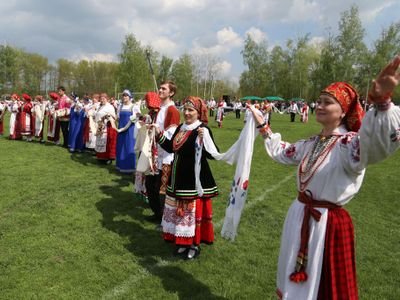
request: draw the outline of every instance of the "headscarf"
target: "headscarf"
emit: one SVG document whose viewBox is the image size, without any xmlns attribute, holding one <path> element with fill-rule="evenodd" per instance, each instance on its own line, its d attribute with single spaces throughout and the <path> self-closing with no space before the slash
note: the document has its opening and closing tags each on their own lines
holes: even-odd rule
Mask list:
<svg viewBox="0 0 400 300">
<path fill-rule="evenodd" d="M 60 98 L 59 94 L 55 92 L 51 92 L 50 94 L 49 92 L 49 96 L 54 100 L 59 100 Z"/>
<path fill-rule="evenodd" d="M 31 96 L 25 93 L 23 93 L 22 96 L 25 101 L 31 101 L 32 100 Z"/>
<path fill-rule="evenodd" d="M 11 95 L 11 99 L 20 100 L 20 98 L 18 94 L 15 93 Z"/>
<path fill-rule="evenodd" d="M 344 122 L 348 130 L 356 132 L 360 129 L 362 119 L 364 115 L 363 109 L 359 101 L 359 96 L 357 92 L 350 84 L 343 82 L 337 82 L 331 84 L 322 91 L 321 94 L 326 94 L 332 97 L 340 104 L 343 111 L 345 113 Z"/>
<path fill-rule="evenodd" d="M 198 120 L 205 124 L 208 124 L 208 119 L 207 115 L 208 111 L 206 105 L 202 99 L 198 97 L 192 96 L 188 96 L 184 101 L 184 105 L 189 105 L 195 109 L 198 113 L 199 115 Z"/>
<path fill-rule="evenodd" d="M 125 89 L 122 93 L 123 96 L 124 94 L 128 95 L 131 100 L 133 97 L 133 96 L 129 89 Z"/>
</svg>

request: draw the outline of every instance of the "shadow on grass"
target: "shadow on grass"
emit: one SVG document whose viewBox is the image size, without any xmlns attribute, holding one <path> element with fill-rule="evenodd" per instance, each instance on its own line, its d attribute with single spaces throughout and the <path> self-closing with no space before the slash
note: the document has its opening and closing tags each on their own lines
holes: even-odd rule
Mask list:
<svg viewBox="0 0 400 300">
<path fill-rule="evenodd" d="M 103 217 L 101 222 L 103 227 L 109 230 L 129 239 L 129 243 L 125 245 L 125 248 L 138 258 L 139 263 L 149 274 L 160 278 L 165 290 L 171 293 L 177 293 L 180 299 L 210 299 L 221 300 L 225 298 L 213 294 L 207 286 L 195 278 L 189 273 L 176 266 L 179 262 L 172 254 L 175 245 L 165 243 L 161 236 L 161 232 L 155 229 L 155 224 L 149 223 L 143 220 L 143 212 L 146 205 L 139 199 L 134 200 L 132 192 L 122 191 L 121 186 L 124 180 L 116 180 L 119 186 L 101 186 L 100 188 L 107 197 L 96 203 L 96 207 L 101 213 Z"/>
</svg>

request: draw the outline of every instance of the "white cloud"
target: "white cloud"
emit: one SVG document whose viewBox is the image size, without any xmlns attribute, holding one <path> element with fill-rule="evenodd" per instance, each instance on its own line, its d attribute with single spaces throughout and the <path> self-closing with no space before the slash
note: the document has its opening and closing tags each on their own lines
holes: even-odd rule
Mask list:
<svg viewBox="0 0 400 300">
<path fill-rule="evenodd" d="M 116 56 L 114 54 L 108 53 L 79 53 L 81 54 L 74 55 L 72 58 L 73 61 L 78 61 L 82 60 L 93 61 L 112 62 L 116 62 L 117 60 Z"/>
<path fill-rule="evenodd" d="M 229 75 L 232 67 L 232 64 L 227 61 L 223 61 L 216 64 L 215 65 L 215 69 L 218 70 L 218 74 L 222 76 L 226 76 Z"/>
<path fill-rule="evenodd" d="M 294 22 L 301 22 L 312 21 L 316 19 L 321 19 L 322 17 L 320 10 L 320 6 L 316 1 L 298 0 L 294 0 L 291 5 L 287 16 L 282 19 L 283 22 L 293 23 Z"/>
<path fill-rule="evenodd" d="M 233 31 L 232 27 L 225 27 L 217 32 L 217 36 L 218 44 L 230 48 L 241 47 L 243 43 L 243 39 L 234 31 Z"/>
<path fill-rule="evenodd" d="M 264 32 L 258 28 L 254 27 L 251 27 L 250 29 L 246 31 L 246 35 L 249 35 L 252 39 L 253 40 L 257 43 L 259 43 L 265 40 L 265 41 L 267 40 L 267 36 L 265 32 Z"/>
<path fill-rule="evenodd" d="M 213 38 L 201 38 L 199 37 L 193 40 L 193 47 L 192 52 L 197 55 L 207 55 L 220 56 L 226 54 L 230 52 L 234 49 L 243 46 L 243 39 L 239 35 L 239 34 L 233 31 L 232 27 L 225 27 L 217 32 Z M 202 46 L 201 43 L 205 40 L 207 44 L 212 44 L 212 46 Z"/>
<path fill-rule="evenodd" d="M 394 1 L 390 1 L 388 2 L 384 2 L 379 5 L 379 6 L 368 9 L 361 12 L 360 13 L 360 19 L 366 21 L 366 22 L 370 22 L 374 21 L 377 16 L 385 9 L 391 7 L 394 3 Z"/>
</svg>

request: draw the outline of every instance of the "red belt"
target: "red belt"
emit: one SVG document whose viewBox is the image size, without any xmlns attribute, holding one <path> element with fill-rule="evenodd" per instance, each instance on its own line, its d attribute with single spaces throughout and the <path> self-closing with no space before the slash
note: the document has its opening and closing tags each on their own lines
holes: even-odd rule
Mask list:
<svg viewBox="0 0 400 300">
<path fill-rule="evenodd" d="M 302 282 L 307 280 L 307 275 L 305 269 L 307 264 L 308 256 L 308 248 L 310 225 L 310 219 L 312 216 L 317 223 L 321 217 L 321 212 L 315 208 L 339 209 L 342 207 L 340 206 L 328 201 L 318 201 L 313 199 L 311 191 L 307 191 L 298 193 L 298 200 L 304 204 L 304 214 L 301 229 L 301 239 L 300 246 L 297 257 L 295 272 L 290 275 L 290 280 L 296 282 Z"/>
</svg>

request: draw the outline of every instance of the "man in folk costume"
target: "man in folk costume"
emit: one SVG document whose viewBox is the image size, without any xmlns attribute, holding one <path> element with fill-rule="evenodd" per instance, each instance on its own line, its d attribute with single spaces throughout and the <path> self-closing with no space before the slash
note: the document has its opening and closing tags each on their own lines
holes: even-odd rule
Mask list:
<svg viewBox="0 0 400 300">
<path fill-rule="evenodd" d="M 208 101 L 207 105 L 209 110 L 209 115 L 210 117 L 214 116 L 214 111 L 216 106 L 216 102 L 214 98 L 212 98 Z"/>
<path fill-rule="evenodd" d="M 357 193 L 361 186 L 367 166 L 383 160 L 400 148 L 400 108 L 391 103 L 391 96 L 394 89 L 400 82 L 400 56 L 398 56 L 383 69 L 372 85 L 369 95 L 369 101 L 375 105 L 365 116 L 356 90 L 347 83 L 337 82 L 330 85 L 322 91 L 316 105 L 316 120 L 323 126 L 321 134 L 293 144 L 282 141 L 279 133 L 273 133 L 265 123 L 253 112 L 255 118 L 262 128 L 260 129 L 268 155 L 277 162 L 298 165 L 297 183 L 298 195 L 287 213 L 282 236 L 277 278 L 277 293 L 280 299 L 358 299 L 355 263 L 354 240 L 354 230 L 351 218 L 343 208 Z"/>
<path fill-rule="evenodd" d="M 115 107 L 109 103 L 109 96 L 105 93 L 100 94 L 100 95 L 100 104 L 99 108 L 96 113 L 95 118 L 96 128 L 97 126 L 96 135 L 96 147 L 95 145 L 96 156 L 98 160 L 103 162 L 106 164 L 110 164 L 116 157 L 116 147 L 117 131 L 112 126 L 110 119 L 116 120 Z"/>
<path fill-rule="evenodd" d="M 46 110 L 46 104 L 47 104 L 44 100 L 43 96 L 39 95 L 38 94 L 35 98 L 35 103 L 34 101 L 33 106 L 32 113 L 35 121 L 34 132 L 34 137 L 39 139 L 41 143 L 44 143 L 43 134 L 44 123 Z"/>
<path fill-rule="evenodd" d="M 153 212 L 152 216 L 146 217 L 150 221 L 154 221 L 161 224 L 161 222 L 165 200 L 166 188 L 171 170 L 171 165 L 174 155 L 167 152 L 159 146 L 157 146 L 157 156 L 158 154 L 157 162 L 158 174 L 151 175 L 147 175 L 145 181 L 148 199 L 150 207 Z M 167 138 L 171 138 L 180 122 L 180 117 L 178 109 L 176 108 L 172 98 L 176 92 L 176 85 L 171 81 L 163 81 L 159 88 L 158 94 L 161 101 L 160 109 L 157 114 L 155 122 L 164 133 Z"/>
<path fill-rule="evenodd" d="M 308 121 L 309 111 L 309 107 L 306 102 L 305 102 L 302 108 L 301 109 L 301 120 L 303 123 L 307 123 Z"/>
<path fill-rule="evenodd" d="M 58 93 L 60 97 L 58 101 L 58 106 L 57 111 L 56 113 L 60 122 L 60 125 L 63 136 L 63 147 L 67 148 L 69 144 L 68 145 L 69 129 L 69 114 L 72 101 L 65 93 L 66 89 L 62 86 L 58 86 Z"/>
<path fill-rule="evenodd" d="M 288 111 L 290 115 L 290 119 L 292 123 L 293 121 L 294 123 L 295 119 L 296 114 L 300 113 L 299 109 L 297 105 L 294 101 L 291 101 L 289 107 L 288 106 Z"/>
<path fill-rule="evenodd" d="M 60 98 L 59 94 L 55 92 L 50 92 L 49 96 L 52 100 L 47 103 L 46 109 L 46 113 L 48 117 L 47 130 L 47 140 L 50 141 L 54 142 L 59 145 L 60 133 L 60 122 L 57 117 L 56 113 L 58 106 L 58 101 Z"/>
</svg>

